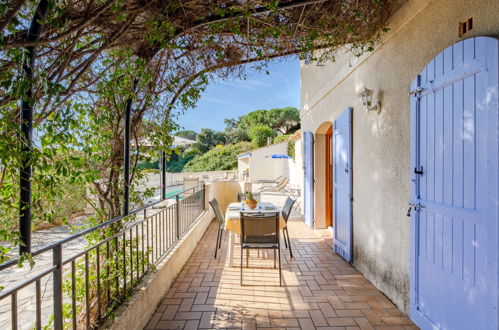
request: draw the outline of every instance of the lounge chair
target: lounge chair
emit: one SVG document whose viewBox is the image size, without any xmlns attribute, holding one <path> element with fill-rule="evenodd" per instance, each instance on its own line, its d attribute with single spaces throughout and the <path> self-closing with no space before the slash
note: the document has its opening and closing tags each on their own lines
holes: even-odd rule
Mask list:
<svg viewBox="0 0 499 330">
<path fill-rule="evenodd" d="M 260 190 L 275 187 L 284 179 L 283 176 L 279 176 L 273 180 L 257 180 L 253 183 L 259 183 L 263 185 L 257 190 Z"/>
<path fill-rule="evenodd" d="M 281 179 L 275 184 L 268 186 L 261 187 L 258 191 L 261 192 L 278 192 L 285 191 L 285 188 L 289 181 L 289 179 L 288 177 L 284 177 Z"/>
</svg>

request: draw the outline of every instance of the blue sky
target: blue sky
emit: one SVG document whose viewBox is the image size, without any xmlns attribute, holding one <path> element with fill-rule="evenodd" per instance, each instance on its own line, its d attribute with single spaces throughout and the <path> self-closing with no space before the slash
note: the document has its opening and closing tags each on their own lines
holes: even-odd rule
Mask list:
<svg viewBox="0 0 499 330">
<path fill-rule="evenodd" d="M 194 130 L 198 132 L 203 128 L 209 128 L 217 130 L 224 130 L 224 118 L 235 118 L 254 110 L 291 106 L 299 108 L 300 102 L 300 67 L 298 58 L 294 57 L 290 59 L 282 60 L 269 64 L 267 70 L 270 74 L 266 75 L 265 71 L 248 70 L 246 79 L 216 80 L 209 85 L 203 94 L 196 107 L 187 111 L 177 119 L 180 126 L 187 130 Z"/>
</svg>

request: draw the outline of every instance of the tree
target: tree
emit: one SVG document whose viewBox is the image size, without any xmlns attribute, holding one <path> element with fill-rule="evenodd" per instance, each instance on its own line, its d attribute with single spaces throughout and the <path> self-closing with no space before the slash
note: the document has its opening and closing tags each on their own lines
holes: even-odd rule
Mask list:
<svg viewBox="0 0 499 330">
<path fill-rule="evenodd" d="M 224 131 L 226 135 L 227 141 L 227 143 L 233 144 L 244 141 L 250 141 L 250 138 L 248 137 L 247 130 L 245 130 L 239 127 L 239 119 L 235 119 L 233 118 L 231 119 L 224 119 L 225 127 Z"/>
<path fill-rule="evenodd" d="M 238 127 L 242 129 L 247 130 L 254 126 L 264 126 L 271 127 L 272 129 L 272 124 L 268 115 L 268 111 L 266 110 L 254 110 L 256 111 L 252 111 L 245 115 L 240 117 L 239 119 L 239 123 Z"/>
<path fill-rule="evenodd" d="M 181 131 L 177 131 L 175 134 L 176 136 L 192 140 L 196 140 L 197 133 L 195 131 L 191 130 L 183 130 Z"/>
<path fill-rule="evenodd" d="M 300 126 L 300 118 L 298 110 L 293 107 L 287 107 L 283 108 L 277 108 L 269 110 L 258 110 L 250 112 L 247 114 L 236 119 L 225 119 L 225 130 L 228 142 L 233 143 L 250 140 L 247 132 L 254 126 L 266 126 L 282 134 L 289 134 L 295 132 Z"/>
<path fill-rule="evenodd" d="M 238 123 L 239 128 L 246 130 L 256 125 L 262 125 L 267 126 L 274 130 L 276 130 L 283 134 L 287 134 L 299 128 L 300 118 L 298 110 L 293 107 L 287 107 L 285 108 L 277 108 L 269 110 L 258 110 L 250 112 L 246 115 L 239 118 Z"/>
<path fill-rule="evenodd" d="M 194 146 L 201 152 L 204 153 L 208 151 L 214 147 L 218 145 L 224 145 L 226 142 L 226 138 L 225 133 L 212 130 L 213 129 L 203 128 L 200 133 L 196 137 L 196 142 Z"/>
<path fill-rule="evenodd" d="M 288 134 L 292 133 L 297 130 L 300 126 L 300 118 L 299 113 L 297 109 L 293 107 L 287 107 L 283 108 L 277 108 L 267 111 L 267 114 L 269 125 L 272 129 L 277 130 L 283 134 Z"/>
<path fill-rule="evenodd" d="M 261 125 L 255 125 L 249 129 L 248 134 L 251 139 L 253 147 L 255 148 L 259 148 L 264 146 L 267 145 L 268 138 L 271 138 L 274 134 L 273 130 L 267 126 Z"/>
</svg>

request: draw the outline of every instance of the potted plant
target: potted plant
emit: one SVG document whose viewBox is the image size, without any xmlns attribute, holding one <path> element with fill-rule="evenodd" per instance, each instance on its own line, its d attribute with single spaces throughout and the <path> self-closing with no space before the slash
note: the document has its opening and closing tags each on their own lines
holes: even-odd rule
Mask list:
<svg viewBox="0 0 499 330">
<path fill-rule="evenodd" d="M 251 191 L 246 191 L 245 193 L 246 197 L 244 202 L 250 209 L 254 209 L 257 205 L 257 201 L 253 198 L 253 195 Z"/>
</svg>

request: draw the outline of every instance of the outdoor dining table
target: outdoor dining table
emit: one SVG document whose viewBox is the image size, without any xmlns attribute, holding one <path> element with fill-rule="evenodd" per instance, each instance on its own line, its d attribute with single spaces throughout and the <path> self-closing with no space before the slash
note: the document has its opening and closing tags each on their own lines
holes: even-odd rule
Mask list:
<svg viewBox="0 0 499 330">
<path fill-rule="evenodd" d="M 284 228 L 285 224 L 286 224 L 284 219 L 281 214 L 281 208 L 278 207 L 268 202 L 263 202 L 259 203 L 255 209 L 251 209 L 243 203 L 239 202 L 240 203 L 231 203 L 227 208 L 225 215 L 225 226 L 229 233 L 229 266 L 233 267 L 234 252 L 235 238 L 235 234 L 241 234 L 240 221 L 240 212 L 251 213 L 257 214 L 274 213 L 278 212 L 280 220 L 280 229 Z"/>
</svg>

